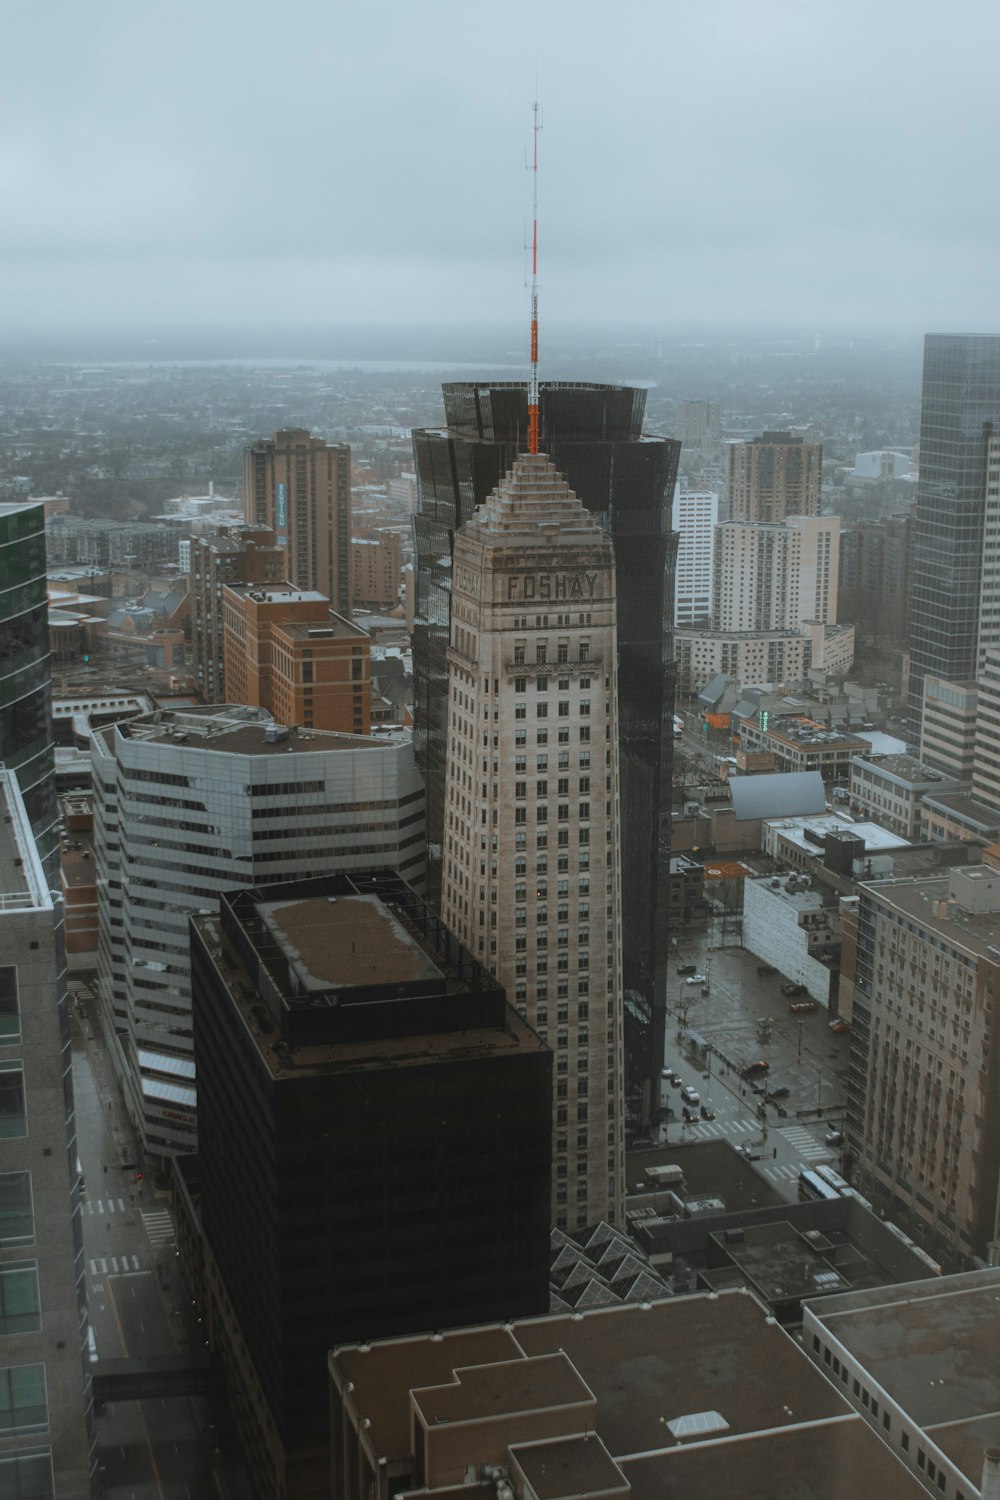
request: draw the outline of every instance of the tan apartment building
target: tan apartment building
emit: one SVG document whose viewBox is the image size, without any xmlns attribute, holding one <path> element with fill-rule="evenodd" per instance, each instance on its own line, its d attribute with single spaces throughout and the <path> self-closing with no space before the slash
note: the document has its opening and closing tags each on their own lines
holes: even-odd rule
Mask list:
<svg viewBox="0 0 1000 1500">
<path fill-rule="evenodd" d="M 791 515 L 814 516 L 819 515 L 822 462 L 822 446 L 817 443 L 807 443 L 800 437 L 783 432 L 766 432 L 760 437 L 747 442 L 735 442 L 728 445 L 728 512 L 730 519 L 763 522 L 780 521 Z"/>
<path fill-rule="evenodd" d="M 283 584 L 264 588 L 233 586 L 223 590 L 223 632 L 226 681 L 232 701 L 268 709 L 279 723 L 350 733 L 369 733 L 371 722 L 370 640 L 366 632 L 332 611 L 323 594 Z"/>
<path fill-rule="evenodd" d="M 859 893 L 847 1122 L 849 1145 L 858 1157 L 862 1190 L 933 1253 L 985 1257 L 995 1231 L 1000 1165 L 1000 1061 L 995 1008 L 1000 991 L 1000 870 L 991 863 L 953 868 L 933 878 L 897 878 L 862 884 Z"/>
<path fill-rule="evenodd" d="M 351 454 L 348 444 L 330 444 L 301 428 L 277 431 L 271 439 L 251 444 L 244 451 L 244 493 L 245 513 L 248 524 L 268 526 L 275 532 L 276 542 L 287 554 L 286 577 L 300 588 L 323 592 L 337 612 L 349 617 L 351 610 Z"/>
<path fill-rule="evenodd" d="M 392 608 L 399 602 L 402 562 L 402 546 L 399 534 L 391 531 L 383 531 L 372 537 L 354 538 L 351 545 L 352 565 L 352 598 L 354 605 L 376 608 Z"/>
</svg>

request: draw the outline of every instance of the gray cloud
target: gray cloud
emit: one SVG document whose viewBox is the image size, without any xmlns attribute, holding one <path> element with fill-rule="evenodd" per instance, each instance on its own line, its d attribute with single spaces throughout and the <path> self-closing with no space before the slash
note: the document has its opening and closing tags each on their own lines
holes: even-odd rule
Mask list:
<svg viewBox="0 0 1000 1500">
<path fill-rule="evenodd" d="M 923 1 L 718 0 L 710 7 L 588 0 L 517 0 L 489 9 L 455 0 L 376 0 L 363 9 L 332 0 L 149 3 L 103 0 L 89 9 L 62 0 L 5 15 L 7 71 L 0 107 L 0 326 L 133 321 L 515 321 L 524 314 L 522 231 L 531 206 L 525 165 L 536 60 L 545 113 L 540 180 L 543 314 L 564 322 L 768 320 L 977 327 L 1000 326 L 995 260 L 1000 216 L 991 170 L 1000 106 L 994 79 L 998 19 L 986 0 L 960 0 L 946 11 Z"/>
</svg>

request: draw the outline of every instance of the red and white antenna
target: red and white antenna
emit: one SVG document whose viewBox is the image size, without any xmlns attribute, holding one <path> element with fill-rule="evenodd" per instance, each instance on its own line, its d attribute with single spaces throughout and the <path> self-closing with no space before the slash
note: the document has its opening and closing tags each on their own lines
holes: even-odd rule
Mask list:
<svg viewBox="0 0 1000 1500">
<path fill-rule="evenodd" d="M 537 274 L 538 252 L 538 139 L 540 126 L 540 106 L 536 99 L 532 106 L 533 118 L 533 157 L 531 170 L 533 175 L 533 207 L 530 360 L 530 372 L 528 394 L 528 450 L 531 455 L 539 452 L 539 391 L 538 368 L 538 293 Z"/>
</svg>

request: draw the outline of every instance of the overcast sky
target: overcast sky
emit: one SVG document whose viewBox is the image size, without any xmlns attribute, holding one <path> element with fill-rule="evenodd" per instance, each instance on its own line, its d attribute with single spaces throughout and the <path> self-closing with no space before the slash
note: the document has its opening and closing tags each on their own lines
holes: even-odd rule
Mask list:
<svg viewBox="0 0 1000 1500">
<path fill-rule="evenodd" d="M 526 164 L 536 74 L 545 117 L 540 142 L 541 318 L 563 323 L 868 325 L 912 329 L 1000 330 L 999 11 L 995 4 L 936 0 L 539 0 L 418 0 L 53 0 L 3 8 L 4 83 L 0 98 L 0 328 L 145 323 L 515 323 L 526 315 L 522 238 L 532 207 Z"/>
</svg>

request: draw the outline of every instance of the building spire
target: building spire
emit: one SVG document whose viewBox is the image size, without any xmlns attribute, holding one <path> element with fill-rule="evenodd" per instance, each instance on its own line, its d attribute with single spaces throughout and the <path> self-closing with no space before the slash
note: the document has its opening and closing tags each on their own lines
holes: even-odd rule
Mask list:
<svg viewBox="0 0 1000 1500">
<path fill-rule="evenodd" d="M 539 451 L 539 392 L 538 369 L 538 295 L 537 278 L 538 244 L 538 140 L 540 128 L 540 107 L 537 98 L 532 106 L 533 118 L 533 155 L 531 168 L 533 179 L 532 276 L 531 289 L 530 373 L 528 395 L 528 452 L 535 456 Z"/>
</svg>

